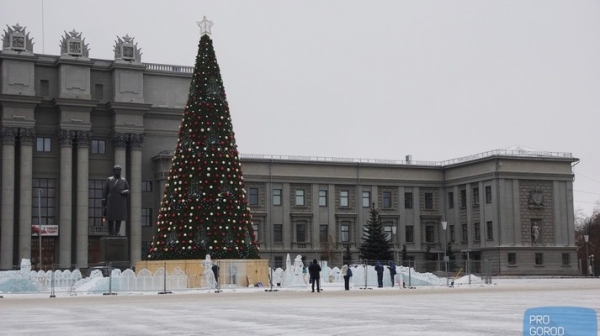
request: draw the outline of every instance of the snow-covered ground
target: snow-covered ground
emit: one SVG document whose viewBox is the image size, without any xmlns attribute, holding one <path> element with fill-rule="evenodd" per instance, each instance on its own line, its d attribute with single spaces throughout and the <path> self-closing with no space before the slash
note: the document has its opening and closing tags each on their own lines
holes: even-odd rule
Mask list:
<svg viewBox="0 0 600 336">
<path fill-rule="evenodd" d="M 340 286 L 326 286 L 322 293 L 313 293 L 307 288 L 282 289 L 277 292 L 265 292 L 265 288 L 224 289 L 220 294 L 208 289 L 178 291 L 165 295 L 154 293 L 120 293 L 114 296 L 94 295 L 70 295 L 65 291 L 58 291 L 55 298 L 49 298 L 48 294 L 2 294 L 4 298 L 0 299 L 0 334 L 5 335 L 151 335 L 397 335 L 522 335 L 524 311 L 530 308 L 546 306 L 570 306 L 591 308 L 600 312 L 600 279 L 581 278 L 521 279 L 492 279 L 492 284 L 456 284 L 455 288 L 437 287 L 423 287 L 415 289 L 384 288 L 362 289 L 356 286 L 345 292 Z"/>
</svg>

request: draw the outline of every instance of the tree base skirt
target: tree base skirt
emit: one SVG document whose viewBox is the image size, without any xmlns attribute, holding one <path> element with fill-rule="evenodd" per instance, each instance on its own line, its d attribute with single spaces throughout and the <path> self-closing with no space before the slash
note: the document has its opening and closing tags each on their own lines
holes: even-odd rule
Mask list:
<svg viewBox="0 0 600 336">
<path fill-rule="evenodd" d="M 213 259 L 212 262 L 219 264 L 219 283 L 222 288 L 235 287 L 252 287 L 257 286 L 260 282 L 264 286 L 269 285 L 269 267 L 268 260 L 258 259 L 231 259 L 217 260 Z M 168 274 L 173 273 L 177 267 L 187 275 L 188 281 L 188 288 L 202 288 L 204 283 L 203 276 L 206 271 L 202 263 L 205 259 L 188 259 L 186 260 L 145 260 L 136 262 L 135 271 L 138 275 L 141 270 L 146 269 L 153 274 L 160 268 L 166 268 Z"/>
</svg>

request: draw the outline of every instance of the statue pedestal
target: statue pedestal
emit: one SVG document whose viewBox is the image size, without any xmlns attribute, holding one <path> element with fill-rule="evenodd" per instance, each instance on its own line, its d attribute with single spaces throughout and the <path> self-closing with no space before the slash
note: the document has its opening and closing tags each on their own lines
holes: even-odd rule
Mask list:
<svg viewBox="0 0 600 336">
<path fill-rule="evenodd" d="M 113 267 L 119 268 L 124 267 L 129 267 L 128 246 L 128 238 L 123 236 L 108 236 L 100 238 L 100 243 L 101 259 L 103 264 L 107 265 L 111 262 Z"/>
</svg>

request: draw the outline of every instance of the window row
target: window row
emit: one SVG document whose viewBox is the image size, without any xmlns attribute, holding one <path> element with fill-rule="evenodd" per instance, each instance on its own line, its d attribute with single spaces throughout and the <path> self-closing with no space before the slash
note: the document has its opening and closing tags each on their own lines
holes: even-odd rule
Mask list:
<svg viewBox="0 0 600 336">
<path fill-rule="evenodd" d="M 382 199 L 381 205 L 383 209 L 393 209 L 393 198 L 391 191 L 382 191 L 381 195 Z M 294 206 L 306 206 L 306 193 L 304 189 L 296 189 L 294 192 Z M 350 207 L 350 191 L 346 190 L 339 190 L 339 207 Z M 434 210 L 434 192 L 424 192 L 424 210 Z M 250 187 L 249 192 L 249 205 L 259 205 L 259 188 L 254 188 Z M 328 206 L 328 190 L 318 190 L 318 203 L 320 207 L 324 207 Z M 272 202 L 273 206 L 278 206 L 282 205 L 282 189 L 273 189 Z M 413 192 L 404 192 L 404 209 L 413 209 Z M 366 208 L 371 207 L 371 192 L 367 191 L 363 191 L 361 205 Z M 466 190 L 460 190 L 460 204 L 461 208 L 465 208 L 467 204 L 467 197 Z M 485 197 L 486 203 L 492 203 L 492 195 L 491 186 L 485 186 Z M 479 205 L 479 188 L 473 188 L 472 199 L 475 206 Z M 448 192 L 448 208 L 454 208 L 454 192 Z"/>
<path fill-rule="evenodd" d="M 480 201 L 479 188 L 472 188 L 472 206 L 479 206 Z M 468 200 L 467 199 L 467 194 L 465 189 L 460 190 L 460 198 L 459 200 L 461 208 L 466 208 Z M 485 200 L 486 204 L 492 204 L 492 191 L 491 186 L 485 186 Z M 454 192 L 448 192 L 448 208 L 454 208 Z"/>
<path fill-rule="evenodd" d="M 32 183 L 33 191 L 32 196 L 33 198 L 32 225 L 55 225 L 59 224 L 55 221 L 56 193 L 56 188 L 55 179 L 47 179 L 33 178 Z M 93 179 L 88 181 L 89 192 L 88 193 L 88 225 L 93 226 L 102 226 L 103 222 L 104 210 L 102 204 L 102 196 L 105 180 L 97 180 Z M 141 218 L 143 227 L 151 227 L 154 220 L 152 208 L 142 208 Z M 142 191 L 152 191 L 152 181 L 144 181 L 142 184 Z"/>
<path fill-rule="evenodd" d="M 517 264 L 517 254 L 513 252 L 509 252 L 507 256 L 507 264 L 510 266 L 516 266 Z M 542 253 L 535 253 L 534 258 L 534 263 L 536 266 L 540 266 L 544 265 L 544 254 Z M 562 266 L 569 266 L 570 264 L 570 254 L 568 253 L 563 253 L 562 252 L 561 257 Z"/>
<path fill-rule="evenodd" d="M 52 152 L 52 138 L 48 137 L 36 137 L 36 152 Z M 106 154 L 106 140 L 91 140 L 91 154 Z"/>
</svg>

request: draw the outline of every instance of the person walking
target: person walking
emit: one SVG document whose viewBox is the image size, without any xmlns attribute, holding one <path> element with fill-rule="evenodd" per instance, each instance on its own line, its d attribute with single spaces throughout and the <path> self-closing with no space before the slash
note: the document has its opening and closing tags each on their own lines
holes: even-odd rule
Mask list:
<svg viewBox="0 0 600 336">
<path fill-rule="evenodd" d="M 383 287 L 383 278 L 384 268 L 380 262 L 381 261 L 377 261 L 375 266 L 374 268 L 377 274 L 378 283 L 378 287 L 381 288 Z"/>
<path fill-rule="evenodd" d="M 389 264 L 388 268 L 390 273 L 391 280 L 392 286 L 393 288 L 395 285 L 395 276 L 397 273 L 396 269 L 396 265 L 394 261 L 390 261 Z"/>
<path fill-rule="evenodd" d="M 352 271 L 348 264 L 347 263 L 343 265 L 341 269 L 341 273 L 343 277 L 344 281 L 344 286 L 345 290 L 349 290 L 349 281 L 351 276 L 352 278 Z"/>
<path fill-rule="evenodd" d="M 316 259 L 315 258 L 308 268 L 309 273 L 312 281 L 312 292 L 316 291 L 315 290 L 315 282 L 317 287 L 317 292 L 320 292 L 320 276 L 321 268 Z"/>
</svg>

